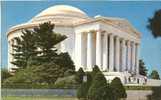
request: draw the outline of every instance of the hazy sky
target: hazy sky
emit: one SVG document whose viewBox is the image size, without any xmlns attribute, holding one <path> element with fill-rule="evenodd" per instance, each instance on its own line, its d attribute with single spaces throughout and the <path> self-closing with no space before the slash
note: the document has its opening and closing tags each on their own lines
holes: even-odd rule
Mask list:
<svg viewBox="0 0 161 100">
<path fill-rule="evenodd" d="M 148 18 L 153 16 L 155 10 L 161 9 L 161 2 L 144 2 L 111 2 L 113 1 L 107 2 L 104 1 L 100 2 L 96 1 L 96 2 L 92 1 L 84 2 L 69 1 L 53 2 L 47 2 L 43 1 L 35 2 L 31 1 L 27 2 L 23 1 L 19 2 L 14 1 L 14 2 L 9 1 L 11 2 L 2 2 L 2 35 L 1 33 L 2 39 L 2 67 L 7 67 L 7 41 L 6 32 L 10 27 L 18 24 L 27 22 L 41 11 L 51 6 L 53 6 L 59 4 L 71 5 L 77 7 L 87 13 L 90 17 L 94 17 L 95 15 L 99 15 L 111 17 L 118 17 L 125 18 L 131 22 L 134 27 L 139 31 L 142 33 L 141 45 L 140 52 L 140 59 L 143 59 L 150 72 L 153 68 L 154 69 L 158 70 L 161 75 L 161 38 L 155 39 L 153 37 L 150 32 L 146 27 L 148 22 Z"/>
</svg>

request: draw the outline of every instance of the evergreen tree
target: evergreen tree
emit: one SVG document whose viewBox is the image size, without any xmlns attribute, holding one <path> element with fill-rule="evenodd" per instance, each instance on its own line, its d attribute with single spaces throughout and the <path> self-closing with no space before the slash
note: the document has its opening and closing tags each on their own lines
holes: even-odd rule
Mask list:
<svg viewBox="0 0 161 100">
<path fill-rule="evenodd" d="M 38 47 L 38 51 L 39 55 L 37 58 L 40 63 L 46 62 L 50 62 L 54 60 L 56 58 L 57 54 L 57 50 L 55 46 L 59 43 L 67 38 L 65 35 L 61 35 L 57 33 L 53 32 L 54 26 L 55 25 L 50 23 L 52 22 L 45 22 L 47 23 L 40 24 L 39 27 L 34 28 L 33 32 L 35 39 L 36 42 L 35 43 L 36 47 Z"/>
<path fill-rule="evenodd" d="M 64 77 L 65 72 L 64 74 L 64 72 L 69 71 L 67 70 L 73 71 L 73 75 L 75 72 L 75 67 L 73 62 L 70 56 L 67 52 L 63 53 L 58 54 L 55 58 L 53 55 L 53 62 L 61 67 L 60 68 L 59 70 L 62 70 L 63 74 L 62 72 L 62 76 L 59 77 Z"/>
<path fill-rule="evenodd" d="M 12 62 L 10 62 L 20 68 L 24 68 L 26 67 L 29 60 L 30 59 L 37 55 L 36 50 L 37 49 L 35 45 L 35 40 L 33 34 L 33 32 L 29 30 L 23 30 L 22 33 L 23 34 L 19 37 L 15 37 L 14 39 L 16 43 L 12 45 L 14 52 L 12 55 L 13 55 L 14 61 Z"/>
<path fill-rule="evenodd" d="M 85 73 L 83 69 L 81 68 L 80 67 L 75 76 L 76 83 L 77 82 L 79 83 L 77 84 L 82 84 L 83 82 L 83 78 L 85 75 Z"/>
<path fill-rule="evenodd" d="M 2 83 L 7 79 L 12 76 L 7 70 L 8 69 L 1 69 L 1 77 Z"/>
<path fill-rule="evenodd" d="M 160 79 L 160 77 L 158 71 L 154 70 L 153 70 L 150 75 L 151 78 L 154 79 Z"/>
<path fill-rule="evenodd" d="M 139 71 L 140 75 L 142 75 L 147 76 L 147 70 L 145 65 L 143 61 L 144 60 L 139 60 Z"/>
<path fill-rule="evenodd" d="M 101 72 L 98 66 L 96 65 L 94 65 L 94 66 L 91 73 L 93 80 L 95 76 L 98 72 Z"/>
<path fill-rule="evenodd" d="M 92 78 L 91 73 L 87 72 L 86 74 L 87 78 L 87 81 L 86 82 L 82 82 L 82 83 L 79 87 L 77 91 L 77 95 L 78 99 L 82 100 L 86 100 L 87 98 L 88 92 L 90 87 L 92 83 Z M 79 73 L 83 73 L 81 72 L 83 71 L 81 67 L 79 70 Z"/>
<path fill-rule="evenodd" d="M 77 98 L 80 100 L 87 100 L 87 95 L 89 87 L 89 84 L 86 82 L 85 82 L 81 84 L 77 91 Z"/>
<path fill-rule="evenodd" d="M 88 95 L 89 100 L 107 100 L 107 96 L 106 98 L 107 93 L 106 92 L 107 84 L 106 80 L 104 76 L 100 71 L 99 74 L 98 72 L 93 80 L 91 87 L 89 88 Z"/>
<path fill-rule="evenodd" d="M 147 29 L 150 29 L 152 33 L 155 38 L 160 37 L 161 37 L 161 9 L 160 9 L 156 11 L 153 17 L 149 19 L 149 22 L 147 27 L 149 28 Z"/>
<path fill-rule="evenodd" d="M 64 75 L 64 73 L 61 69 L 61 67 L 53 62 L 49 63 L 45 63 L 35 67 L 32 72 L 33 72 L 36 77 L 37 75 L 37 81 L 40 83 L 44 83 L 53 84 L 58 78 L 62 76 L 63 73 Z"/>
<path fill-rule="evenodd" d="M 126 98 L 127 96 L 126 91 L 122 83 L 121 84 L 121 80 L 117 77 L 113 79 L 110 85 L 110 86 L 113 90 L 116 97 L 119 98 Z"/>
<path fill-rule="evenodd" d="M 14 58 L 13 64 L 21 68 L 25 68 L 26 66 L 34 64 L 39 65 L 47 62 L 51 62 L 56 60 L 57 56 L 58 56 L 56 47 L 54 46 L 56 45 L 68 37 L 64 36 L 66 35 L 61 35 L 57 33 L 53 32 L 54 26 L 54 24 L 49 23 L 51 22 L 47 22 L 42 24 L 41 24 L 37 27 L 32 30 L 26 30 L 22 31 L 22 33 L 21 37 L 17 37 L 15 38 L 16 42 L 16 44 L 12 45 L 15 52 L 16 53 L 12 54 Z M 62 56 L 68 58 L 68 62 L 70 59 L 67 54 L 62 54 L 59 56 Z M 70 64 L 69 66 L 73 68 L 74 64 Z M 71 61 L 70 63 L 72 63 Z M 71 65 L 73 66 L 70 66 Z"/>
</svg>

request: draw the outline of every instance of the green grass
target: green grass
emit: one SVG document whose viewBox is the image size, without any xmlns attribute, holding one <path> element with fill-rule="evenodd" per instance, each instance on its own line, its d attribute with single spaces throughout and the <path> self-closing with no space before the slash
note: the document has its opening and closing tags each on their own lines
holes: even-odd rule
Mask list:
<svg viewBox="0 0 161 100">
<path fill-rule="evenodd" d="M 47 96 L 43 96 L 42 98 L 42 96 L 28 97 L 24 97 L 12 96 L 8 96 L 6 97 L 2 97 L 2 100 L 79 100 L 77 98 L 71 97 L 63 97 L 49 96 L 51 97 Z"/>
</svg>

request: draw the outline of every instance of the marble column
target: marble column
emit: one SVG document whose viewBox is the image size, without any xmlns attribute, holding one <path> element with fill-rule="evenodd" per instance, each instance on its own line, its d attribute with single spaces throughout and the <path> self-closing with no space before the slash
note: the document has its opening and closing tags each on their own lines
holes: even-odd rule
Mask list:
<svg viewBox="0 0 161 100">
<path fill-rule="evenodd" d="M 8 69 L 10 72 L 11 62 L 11 41 L 8 41 Z"/>
<path fill-rule="evenodd" d="M 86 70 L 87 64 L 87 33 L 83 32 L 81 35 L 81 63 L 82 67 Z"/>
<path fill-rule="evenodd" d="M 116 37 L 115 46 L 115 65 L 116 71 L 119 71 L 120 67 L 119 69 L 120 65 L 120 42 L 119 37 Z"/>
<path fill-rule="evenodd" d="M 131 71 L 134 72 L 135 72 L 135 44 L 136 43 L 132 42 L 132 58 L 131 56 L 132 60 L 132 66 Z"/>
<path fill-rule="evenodd" d="M 139 44 L 136 44 L 136 74 L 139 74 Z"/>
<path fill-rule="evenodd" d="M 121 70 L 122 72 L 126 70 L 126 50 L 125 41 L 126 40 L 122 39 L 121 44 Z"/>
<path fill-rule="evenodd" d="M 107 71 L 108 67 L 108 34 L 106 33 L 104 33 L 103 40 L 103 71 Z"/>
<path fill-rule="evenodd" d="M 127 67 L 126 67 L 128 71 L 130 71 L 131 65 L 131 42 L 129 41 L 127 41 Z"/>
<path fill-rule="evenodd" d="M 102 39 L 101 32 L 99 31 L 97 31 L 96 36 L 96 65 L 98 65 L 98 66 L 102 71 Z"/>
<path fill-rule="evenodd" d="M 82 51 L 81 46 L 82 42 L 80 41 L 82 41 L 81 36 L 83 34 L 79 33 L 75 33 L 75 60 L 76 66 L 76 70 L 79 70 L 80 67 L 84 67 L 82 66 L 81 65 L 81 49 Z M 61 45 L 62 45 L 62 44 L 61 43 Z"/>
<path fill-rule="evenodd" d="M 91 70 L 93 65 L 92 58 L 93 60 L 92 56 L 92 52 L 93 46 L 92 42 L 93 44 L 92 39 L 92 32 L 89 32 L 87 36 L 87 70 Z"/>
<path fill-rule="evenodd" d="M 110 41 L 109 45 L 110 49 L 109 54 L 109 71 L 112 71 L 110 72 L 114 71 L 114 37 L 111 33 L 110 37 Z"/>
</svg>

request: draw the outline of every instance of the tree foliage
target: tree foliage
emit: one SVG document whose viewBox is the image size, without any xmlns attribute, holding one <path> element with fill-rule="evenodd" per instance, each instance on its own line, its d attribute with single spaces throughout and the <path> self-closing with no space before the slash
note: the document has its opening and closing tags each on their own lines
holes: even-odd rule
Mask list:
<svg viewBox="0 0 161 100">
<path fill-rule="evenodd" d="M 157 70 L 153 70 L 150 75 L 151 78 L 154 79 L 160 79 L 160 78 L 159 74 Z"/>
<path fill-rule="evenodd" d="M 94 66 L 91 73 L 92 77 L 93 79 L 97 73 L 100 72 L 101 72 L 98 66 L 96 65 L 94 65 Z"/>
<path fill-rule="evenodd" d="M 148 22 L 149 21 L 147 28 L 148 26 L 148 29 L 150 29 L 152 33 L 155 38 L 160 37 L 161 37 L 161 9 L 157 10 L 152 18 L 149 18 Z"/>
<path fill-rule="evenodd" d="M 57 50 L 56 45 L 68 37 L 64 36 L 66 35 L 61 35 L 53 31 L 54 27 L 54 24 L 52 24 L 49 22 L 41 24 L 40 25 L 32 30 L 25 30 L 22 35 L 21 37 L 16 37 L 17 44 L 13 45 L 15 52 L 13 55 L 14 55 L 14 59 L 17 59 L 12 63 L 19 66 L 17 67 L 20 67 L 15 76 L 8 80 L 8 82 L 15 83 L 20 82 L 18 83 L 34 82 L 50 84 L 54 83 L 59 77 L 63 77 L 67 74 L 69 74 L 71 75 L 75 73 L 75 67 L 73 62 L 68 53 L 58 53 Z"/>
<path fill-rule="evenodd" d="M 1 79 L 2 83 L 7 79 L 12 76 L 7 70 L 8 69 L 1 69 Z"/>
<path fill-rule="evenodd" d="M 126 91 L 122 83 L 121 84 L 121 80 L 117 77 L 113 79 L 110 85 L 113 90 L 116 97 L 119 98 L 126 98 L 127 96 Z"/>
<path fill-rule="evenodd" d="M 87 96 L 89 88 L 89 84 L 86 82 L 85 82 L 81 84 L 77 91 L 77 97 L 78 99 L 82 99 L 86 100 L 87 98 Z"/>
<path fill-rule="evenodd" d="M 61 35 L 53 31 L 54 29 L 54 24 L 49 23 L 51 22 L 47 22 L 42 24 L 41 24 L 37 27 L 32 30 L 26 30 L 22 31 L 22 35 L 19 37 L 15 37 L 14 39 L 16 40 L 16 44 L 12 45 L 13 47 L 14 53 L 12 54 L 14 58 L 13 64 L 21 68 L 24 68 L 29 65 L 35 64 L 39 65 L 44 63 L 54 61 L 56 57 L 57 56 L 58 56 L 56 47 L 55 46 L 62 41 L 67 38 L 65 35 Z M 64 54 L 62 54 L 63 56 L 64 58 Z"/>
<path fill-rule="evenodd" d="M 144 62 L 142 61 L 144 60 L 139 60 L 139 71 L 140 75 L 148 76 L 147 75 L 147 70 Z"/>
<path fill-rule="evenodd" d="M 20 37 L 16 37 L 14 38 L 15 42 L 12 46 L 14 51 L 14 53 L 12 54 L 14 58 L 14 61 L 12 62 L 10 62 L 20 68 L 25 68 L 27 66 L 27 62 L 28 62 L 30 58 L 32 58 L 37 55 L 36 49 L 37 49 L 35 45 L 35 40 L 33 34 L 34 33 L 30 30 L 24 30 L 23 29 L 22 34 Z"/>
<path fill-rule="evenodd" d="M 70 70 L 71 73 L 72 71 L 74 75 L 75 71 L 75 66 L 70 56 L 66 51 L 65 53 L 61 53 L 56 55 L 58 56 L 53 56 L 53 60 L 54 58 L 53 62 L 61 67 L 61 69 L 63 73 L 60 77 L 63 77 L 65 73 L 65 72 Z"/>
<path fill-rule="evenodd" d="M 85 73 L 83 69 L 82 68 L 78 68 L 80 69 L 76 72 L 75 79 L 76 80 L 78 84 L 82 84 L 83 82 L 83 78 L 85 75 Z"/>
<path fill-rule="evenodd" d="M 107 84 L 106 80 L 103 74 L 101 73 L 97 73 L 90 88 L 89 89 L 88 94 L 88 98 L 91 100 L 107 100 L 106 94 L 106 90 Z"/>
<path fill-rule="evenodd" d="M 59 43 L 67 38 L 65 35 L 63 35 L 53 32 L 54 28 L 54 24 L 52 24 L 49 22 L 41 24 L 40 23 L 39 27 L 34 28 L 33 33 L 33 34 L 35 38 L 35 44 L 38 50 L 37 49 L 38 54 L 39 54 L 37 58 L 38 58 L 39 63 L 50 62 L 54 60 L 56 58 L 57 54 L 57 50 L 55 46 Z"/>
<path fill-rule="evenodd" d="M 92 77 L 90 72 L 88 72 L 86 73 L 87 81 L 85 82 L 82 81 L 82 82 L 78 88 L 77 93 L 78 100 L 79 99 L 81 99 L 86 100 L 88 95 L 87 95 L 90 87 L 92 83 Z M 83 72 L 81 70 L 83 69 L 80 68 L 80 72 Z"/>
</svg>

